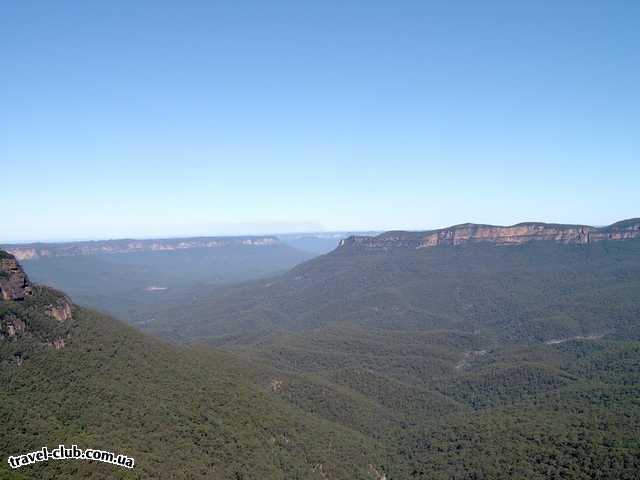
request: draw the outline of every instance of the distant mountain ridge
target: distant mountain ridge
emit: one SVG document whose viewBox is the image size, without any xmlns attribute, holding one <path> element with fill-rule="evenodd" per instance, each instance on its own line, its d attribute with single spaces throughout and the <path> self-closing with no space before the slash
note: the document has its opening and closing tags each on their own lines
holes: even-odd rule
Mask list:
<svg viewBox="0 0 640 480">
<path fill-rule="evenodd" d="M 261 336 L 283 331 L 304 331 L 344 321 L 366 328 L 435 329 L 444 328 L 521 341 L 543 342 L 559 338 L 596 335 L 613 332 L 635 332 L 638 309 L 636 297 L 623 292 L 636 289 L 640 263 L 640 221 L 628 220 L 603 228 L 525 223 L 512 227 L 473 226 L 465 225 L 429 232 L 390 232 L 374 237 L 351 237 L 332 252 L 302 263 L 283 275 L 201 293 L 197 301 L 171 307 L 158 315 L 149 329 L 171 340 L 189 341 L 206 339 L 216 345 L 250 342 Z M 597 296 L 603 303 L 586 308 Z M 616 305 L 616 312 L 609 310 L 605 305 Z"/>
<path fill-rule="evenodd" d="M 338 231 L 334 232 L 310 232 L 290 234 L 278 234 L 277 237 L 283 242 L 298 249 L 315 254 L 324 254 L 328 253 L 336 248 L 340 240 L 353 236 L 374 236 L 383 233 L 380 231 Z"/>
<path fill-rule="evenodd" d="M 218 237 L 199 237 L 164 239 L 123 239 L 71 242 L 57 243 L 34 243 L 5 245 L 1 247 L 21 261 L 47 257 L 76 256 L 85 255 L 161 251 L 185 250 L 199 248 L 216 248 L 234 246 L 263 246 L 282 245 L 281 241 L 276 236 L 247 236 L 227 237 L 222 236 Z"/>
<path fill-rule="evenodd" d="M 607 240 L 624 240 L 640 238 L 640 217 L 621 221 L 605 227 L 596 227 L 585 225 L 550 224 L 538 222 L 527 222 L 509 226 L 498 226 L 468 223 L 435 230 L 418 232 L 398 231 L 391 231 L 375 236 L 352 236 L 339 242 L 338 249 L 349 249 L 384 250 L 394 248 L 405 248 L 416 249 L 432 247 L 440 245 L 458 245 L 466 243 L 483 242 L 494 243 L 498 245 L 517 245 L 535 241 L 552 241 L 564 244 L 587 244 Z"/>
</svg>

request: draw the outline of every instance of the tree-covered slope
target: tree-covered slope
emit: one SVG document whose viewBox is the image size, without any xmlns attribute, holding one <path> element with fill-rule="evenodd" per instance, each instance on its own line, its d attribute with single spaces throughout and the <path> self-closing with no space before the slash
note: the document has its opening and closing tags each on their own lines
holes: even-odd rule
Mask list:
<svg viewBox="0 0 640 480">
<path fill-rule="evenodd" d="M 120 322 L 86 309 L 73 307 L 71 316 L 58 320 L 51 315 L 51 307 L 65 297 L 44 287 L 34 287 L 33 294 L 20 301 L 0 301 L 0 448 L 3 458 L 0 474 L 2 478 L 216 478 L 224 479 L 302 478 L 377 478 L 372 469 L 380 464 L 374 443 L 358 432 L 305 413 L 273 395 L 250 379 L 260 376 L 251 365 L 219 352 L 172 347 L 139 333 Z M 136 467 L 131 471 L 114 466 L 82 461 L 50 461 L 11 471 L 6 462 L 8 456 L 33 451 L 43 446 L 56 447 L 59 443 L 123 453 L 136 459 Z"/>
<path fill-rule="evenodd" d="M 634 479 L 640 466 L 639 379 L 640 349 L 640 240 L 587 244 L 562 244 L 547 241 L 500 247 L 490 244 L 469 244 L 418 249 L 341 249 L 308 262 L 279 277 L 212 292 L 207 300 L 173 312 L 162 333 L 169 337 L 230 346 L 254 361 L 262 361 L 283 373 L 274 395 L 305 411 L 361 433 L 384 444 L 384 470 L 388 479 L 420 478 L 425 479 Z"/>
<path fill-rule="evenodd" d="M 381 442 L 385 453 L 384 467 L 388 479 L 507 479 L 516 478 L 542 480 L 547 478 L 588 479 L 635 479 L 640 468 L 640 342 L 598 338 L 582 338 L 553 343 L 497 343 L 490 339 L 451 332 L 407 332 L 336 326 L 316 331 L 281 335 L 247 349 L 246 354 L 263 360 L 290 374 L 275 393 L 289 402 L 328 420 L 345 425 Z"/>
</svg>

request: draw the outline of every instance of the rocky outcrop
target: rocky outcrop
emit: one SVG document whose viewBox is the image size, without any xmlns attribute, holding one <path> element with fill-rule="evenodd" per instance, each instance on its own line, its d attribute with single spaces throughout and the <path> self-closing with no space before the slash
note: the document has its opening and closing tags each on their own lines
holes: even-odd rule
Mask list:
<svg viewBox="0 0 640 480">
<path fill-rule="evenodd" d="M 56 303 L 48 307 L 47 312 L 50 316 L 61 322 L 68 320 L 72 318 L 72 302 L 68 297 L 64 296 L 57 299 Z"/>
<path fill-rule="evenodd" d="M 607 227 L 597 229 L 590 234 L 590 241 L 613 240 L 625 240 L 639 238 L 640 236 L 640 218 L 625 220 L 613 224 Z"/>
<path fill-rule="evenodd" d="M 590 242 L 589 234 L 596 229 L 588 226 L 573 226 L 551 225 L 536 223 L 525 223 L 507 227 L 467 224 L 453 227 L 427 234 L 421 239 L 417 248 L 431 247 L 438 245 L 458 245 L 470 242 L 490 242 L 501 245 L 507 245 L 527 243 L 533 241 L 552 241 L 560 243 L 585 244 Z"/>
<path fill-rule="evenodd" d="M 11 315 L 4 319 L 0 319 L 0 339 L 8 338 L 10 339 L 24 335 L 27 331 L 25 322 L 21 319 L 12 315 Z"/>
<path fill-rule="evenodd" d="M 12 255 L 0 250 L 0 299 L 5 300 L 22 300 L 27 296 L 32 295 L 32 285 L 27 276 L 18 263 L 15 257 Z"/>
<path fill-rule="evenodd" d="M 66 345 L 65 342 L 64 338 L 59 337 L 54 339 L 50 342 L 48 342 L 48 346 L 55 348 L 56 350 L 60 350 L 64 349 Z"/>
<path fill-rule="evenodd" d="M 463 224 L 437 230 L 422 232 L 387 232 L 374 237 L 360 236 L 353 236 L 341 241 L 338 247 L 344 249 L 352 248 L 366 250 L 385 250 L 395 248 L 419 249 L 433 247 L 441 245 L 452 246 L 470 243 L 486 242 L 498 245 L 517 245 L 537 241 L 549 241 L 565 244 L 586 244 L 608 240 L 615 241 L 635 239 L 640 238 L 640 218 L 615 223 L 607 227 L 598 228 L 585 225 L 568 225 L 537 223 L 522 223 L 511 226 L 499 226 L 472 224 Z"/>
<path fill-rule="evenodd" d="M 77 256 L 86 255 L 142 252 L 153 251 L 169 251 L 202 248 L 217 248 L 237 246 L 270 246 L 282 244 L 278 238 L 271 236 L 252 236 L 248 237 L 201 237 L 177 239 L 115 240 L 59 243 L 55 244 L 37 244 L 7 245 L 3 247 L 20 261 L 37 259 L 44 257 Z"/>
<path fill-rule="evenodd" d="M 58 350 L 64 349 L 66 345 L 65 337 L 69 336 L 70 323 L 64 324 L 68 320 L 72 319 L 74 307 L 72 301 L 63 293 L 50 288 L 38 285 L 32 285 L 15 257 L 0 249 L 0 298 L 1 302 L 10 301 L 9 308 L 0 309 L 0 345 L 4 345 L 15 351 L 14 357 L 18 366 L 21 366 L 24 360 L 20 347 L 25 338 Z"/>
</svg>

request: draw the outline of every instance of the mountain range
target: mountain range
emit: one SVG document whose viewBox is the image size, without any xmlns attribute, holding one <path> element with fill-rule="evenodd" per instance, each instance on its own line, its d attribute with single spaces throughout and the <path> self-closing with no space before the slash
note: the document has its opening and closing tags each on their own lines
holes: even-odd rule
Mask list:
<svg viewBox="0 0 640 480">
<path fill-rule="evenodd" d="M 240 283 L 201 287 L 197 296 L 164 305 L 142 333 L 105 315 L 74 305 L 66 295 L 31 282 L 10 254 L 2 254 L 0 314 L 2 381 L 3 452 L 12 454 L 66 441 L 120 451 L 136 458 L 136 468 L 121 478 L 294 478 L 395 480 L 400 479 L 635 479 L 640 468 L 640 256 L 640 220 L 634 219 L 603 228 L 532 223 L 501 227 L 468 224 L 429 232 L 387 232 L 376 236 L 349 236 L 332 252 L 305 261 L 283 273 Z M 16 478 L 112 478 L 113 466 L 56 463 L 26 467 Z"/>
<path fill-rule="evenodd" d="M 215 344 L 256 339 L 278 331 L 302 331 L 342 322 L 370 327 L 423 329 L 446 328 L 515 340 L 547 341 L 560 336 L 601 334 L 634 327 L 635 299 L 624 296 L 637 279 L 632 274 L 640 265 L 638 246 L 640 220 L 630 220 L 599 230 L 589 243 L 577 238 L 576 233 L 588 231 L 587 227 L 530 224 L 508 227 L 460 226 L 433 232 L 390 232 L 373 237 L 349 237 L 332 252 L 303 263 L 279 276 L 219 288 L 200 295 L 197 302 L 173 306 L 159 315 L 151 330 L 171 340 L 185 341 L 206 339 Z M 424 240 L 434 235 L 458 239 L 454 243 L 424 247 Z M 480 235 L 481 241 L 464 241 L 470 231 Z M 606 232 L 614 232 L 611 239 L 594 241 Z M 480 233 L 488 230 L 495 232 L 493 237 Z"/>
<path fill-rule="evenodd" d="M 46 257 L 77 256 L 84 255 L 133 253 L 139 252 L 188 250 L 203 248 L 219 248 L 242 245 L 263 246 L 281 244 L 277 238 L 270 236 L 246 236 L 242 237 L 202 237 L 163 239 L 127 239 L 49 243 L 9 244 L 2 247 L 13 255 L 20 261 L 36 259 Z"/>
<path fill-rule="evenodd" d="M 340 242 L 340 247 L 352 247 L 373 249 L 388 248 L 424 248 L 442 245 L 454 246 L 468 243 L 487 242 L 499 245 L 519 245 L 536 241 L 551 241 L 564 244 L 587 244 L 607 240 L 624 240 L 640 238 L 640 217 L 621 221 L 605 227 L 594 227 L 586 225 L 574 225 L 552 224 L 537 222 L 525 222 L 510 226 L 501 226 L 485 225 L 468 223 L 441 229 L 421 232 L 411 232 L 401 231 L 387 232 L 377 236 L 352 236 Z"/>
</svg>

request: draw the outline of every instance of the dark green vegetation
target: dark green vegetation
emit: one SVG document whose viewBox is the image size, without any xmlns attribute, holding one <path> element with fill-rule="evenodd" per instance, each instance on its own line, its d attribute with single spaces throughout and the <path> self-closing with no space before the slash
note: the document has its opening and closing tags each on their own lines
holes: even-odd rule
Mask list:
<svg viewBox="0 0 640 480">
<path fill-rule="evenodd" d="M 2 455 L 0 478 L 58 479 L 75 478 L 207 478 L 234 479 L 273 478 L 290 479 L 354 478 L 373 479 L 371 465 L 379 465 L 375 443 L 362 434 L 301 411 L 269 393 L 269 383 L 275 374 L 269 369 L 255 367 L 221 352 L 173 347 L 139 333 L 120 322 L 88 310 L 75 308 L 72 320 L 58 321 L 45 313 L 61 294 L 38 286 L 32 296 L 22 301 L 0 303 L 0 451 Z M 124 453 L 136 459 L 136 467 L 132 472 L 115 466 L 83 461 L 49 461 L 11 471 L 6 462 L 8 456 L 32 451 L 45 446 L 54 447 L 61 443 Z"/>
<path fill-rule="evenodd" d="M 278 394 L 307 411 L 356 430 L 385 445 L 385 470 L 389 479 L 525 479 L 570 478 L 636 479 L 640 467 L 640 343 L 636 341 L 606 340 L 571 340 L 553 345 L 537 344 L 497 344 L 485 339 L 446 332 L 423 333 L 334 327 L 303 334 L 284 335 L 255 346 L 250 353 L 298 376 L 282 385 Z"/>
<path fill-rule="evenodd" d="M 245 245 L 235 245 L 213 248 L 193 248 L 181 250 L 45 257 L 22 262 L 27 273 L 34 281 L 61 289 L 73 297 L 76 303 L 107 312 L 129 322 L 142 325 L 152 322 L 161 307 L 190 302 L 205 287 L 262 277 L 286 270 L 303 261 L 309 259 L 311 255 L 283 244 L 261 246 Z"/>
<path fill-rule="evenodd" d="M 563 246 L 549 241 L 500 248 L 486 243 L 418 250 L 394 249 L 379 252 L 344 248 L 310 261 L 277 278 L 221 289 L 193 304 L 172 309 L 158 331 L 172 340 L 198 340 L 239 350 L 243 354 L 276 367 L 284 377 L 275 394 L 306 411 L 351 428 L 385 445 L 385 471 L 388 479 L 509 479 L 586 478 L 635 479 L 640 465 L 640 240 Z"/>
</svg>

